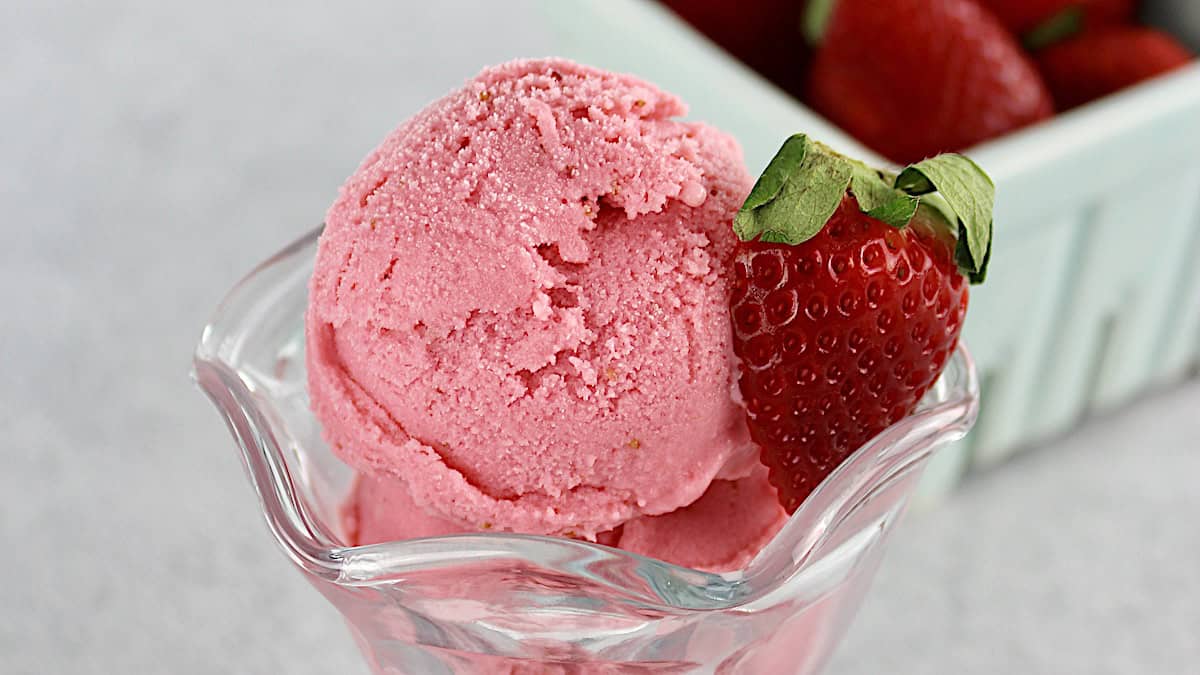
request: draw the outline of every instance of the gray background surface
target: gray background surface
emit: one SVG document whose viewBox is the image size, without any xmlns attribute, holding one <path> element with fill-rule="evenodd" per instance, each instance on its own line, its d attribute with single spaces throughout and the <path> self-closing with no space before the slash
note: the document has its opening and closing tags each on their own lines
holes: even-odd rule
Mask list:
<svg viewBox="0 0 1200 675">
<path fill-rule="evenodd" d="M 4 220 L 0 259 L 0 532 L 7 549 L 0 564 L 0 673 L 365 673 L 338 616 L 288 565 L 269 538 L 222 423 L 187 378 L 189 356 L 206 316 L 229 286 L 251 266 L 317 223 L 340 182 L 393 125 L 488 63 L 553 49 L 534 8 L 525 3 L 340 2 L 336 11 L 322 4 L 6 2 L 0 4 L 0 192 Z M 903 526 L 861 616 L 832 666 L 830 673 L 1187 673 L 1200 664 L 1200 384 L 1193 382 L 1155 396 L 970 483 L 937 511 L 914 515 Z"/>
</svg>

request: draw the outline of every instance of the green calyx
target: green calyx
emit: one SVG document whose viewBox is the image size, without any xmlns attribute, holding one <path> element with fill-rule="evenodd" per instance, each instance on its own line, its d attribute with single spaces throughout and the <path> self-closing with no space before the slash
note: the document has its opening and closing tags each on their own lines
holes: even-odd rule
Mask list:
<svg viewBox="0 0 1200 675">
<path fill-rule="evenodd" d="M 1080 6 L 1069 6 L 1036 26 L 1022 37 L 1023 46 L 1030 51 L 1036 51 L 1060 42 L 1081 32 L 1084 27 L 1084 12 Z"/>
<path fill-rule="evenodd" d="M 923 203 L 957 239 L 956 264 L 972 283 L 982 283 L 990 257 L 994 185 L 986 173 L 971 160 L 959 154 L 943 154 L 918 162 L 893 175 L 844 156 L 800 133 L 788 138 L 760 176 L 732 223 L 739 239 L 797 245 L 815 236 L 828 222 L 848 191 L 855 197 L 862 212 L 900 230 L 907 226 Z"/>
<path fill-rule="evenodd" d="M 987 265 L 990 259 L 993 219 L 992 215 L 995 196 L 995 187 L 989 176 L 978 165 L 963 155 L 948 153 L 923 160 L 902 170 L 895 179 L 895 187 L 910 195 L 918 196 L 936 193 L 950 209 L 939 209 L 943 216 L 954 216 L 953 224 L 957 238 L 956 261 L 959 267 L 972 283 L 982 283 L 985 279 Z"/>
<path fill-rule="evenodd" d="M 803 18 L 801 28 L 805 38 L 809 45 L 815 46 L 820 45 L 836 4 L 836 0 L 809 0 Z"/>
</svg>

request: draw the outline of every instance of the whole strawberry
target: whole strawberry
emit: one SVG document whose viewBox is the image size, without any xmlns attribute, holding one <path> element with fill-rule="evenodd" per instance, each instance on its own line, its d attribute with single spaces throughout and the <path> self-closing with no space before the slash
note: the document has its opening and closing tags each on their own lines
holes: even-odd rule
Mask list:
<svg viewBox="0 0 1200 675">
<path fill-rule="evenodd" d="M 792 513 L 810 492 L 855 449 L 912 411 L 940 373 L 957 343 L 968 301 L 967 281 L 982 282 L 990 251 L 992 183 L 978 167 L 960 155 L 944 155 L 921 162 L 892 177 L 840 156 L 801 135 L 790 137 L 759 180 L 733 223 L 739 238 L 731 305 L 735 352 L 741 361 L 739 387 L 745 404 L 749 429 L 784 507 Z"/>
<path fill-rule="evenodd" d="M 971 0 L 835 0 L 827 13 L 815 11 L 828 3 L 810 4 L 809 34 L 817 40 L 817 49 L 809 75 L 808 101 L 814 108 L 867 145 L 898 163 L 912 162 L 937 153 L 962 149 L 1049 117 L 1053 112 L 1052 101 L 1036 70 L 1015 40 L 992 15 Z"/>
<path fill-rule="evenodd" d="M 1038 64 L 1059 108 L 1066 109 L 1086 103 L 1137 83 L 1185 65 L 1192 59 L 1192 54 L 1171 36 L 1153 29 L 1137 27 L 1116 27 L 1082 34 L 1042 50 L 1037 57 Z"/>
</svg>

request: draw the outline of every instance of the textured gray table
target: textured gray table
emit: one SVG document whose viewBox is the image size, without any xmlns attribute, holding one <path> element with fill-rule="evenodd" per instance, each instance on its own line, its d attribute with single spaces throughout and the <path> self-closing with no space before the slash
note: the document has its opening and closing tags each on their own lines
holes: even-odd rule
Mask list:
<svg viewBox="0 0 1200 675">
<path fill-rule="evenodd" d="M 5 3 L 0 12 L 0 177 L 5 237 L 0 249 L 0 533 L 7 549 L 0 564 L 0 673 L 303 673 L 364 672 L 339 619 L 272 547 L 223 426 L 187 379 L 188 357 L 206 314 L 241 273 L 317 222 L 339 183 L 382 134 L 420 106 L 490 62 L 550 51 L 529 7 L 518 4 L 452 4 L 436 10 L 414 3 L 343 3 L 336 13 L 315 2 L 294 2 L 279 10 L 234 3 L 77 8 L 73 2 Z M 1200 664 L 1200 486 L 1200 385 L 1191 384 L 1160 395 L 977 481 L 936 512 L 913 517 L 902 529 L 868 604 L 830 671 L 834 673 L 1185 673 Z"/>
</svg>

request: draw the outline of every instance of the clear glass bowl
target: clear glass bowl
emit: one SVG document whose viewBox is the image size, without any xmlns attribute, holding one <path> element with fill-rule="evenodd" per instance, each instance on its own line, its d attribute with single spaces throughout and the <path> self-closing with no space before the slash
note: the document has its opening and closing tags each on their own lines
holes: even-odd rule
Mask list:
<svg viewBox="0 0 1200 675">
<path fill-rule="evenodd" d="M 964 435 L 977 417 L 977 382 L 971 358 L 961 346 L 919 409 L 863 446 L 810 496 L 776 537 L 744 570 L 722 574 L 700 572 L 595 544 L 559 538 L 506 534 L 460 535 L 349 547 L 338 514 L 355 476 L 325 445 L 308 404 L 303 349 L 304 314 L 318 231 L 310 233 L 261 265 L 231 291 L 204 332 L 194 358 L 195 378 L 224 417 L 240 449 L 266 521 L 278 544 L 313 585 L 341 611 L 375 673 L 728 673 L 777 674 L 818 672 L 844 633 L 870 583 L 885 543 L 934 447 Z"/>
</svg>

